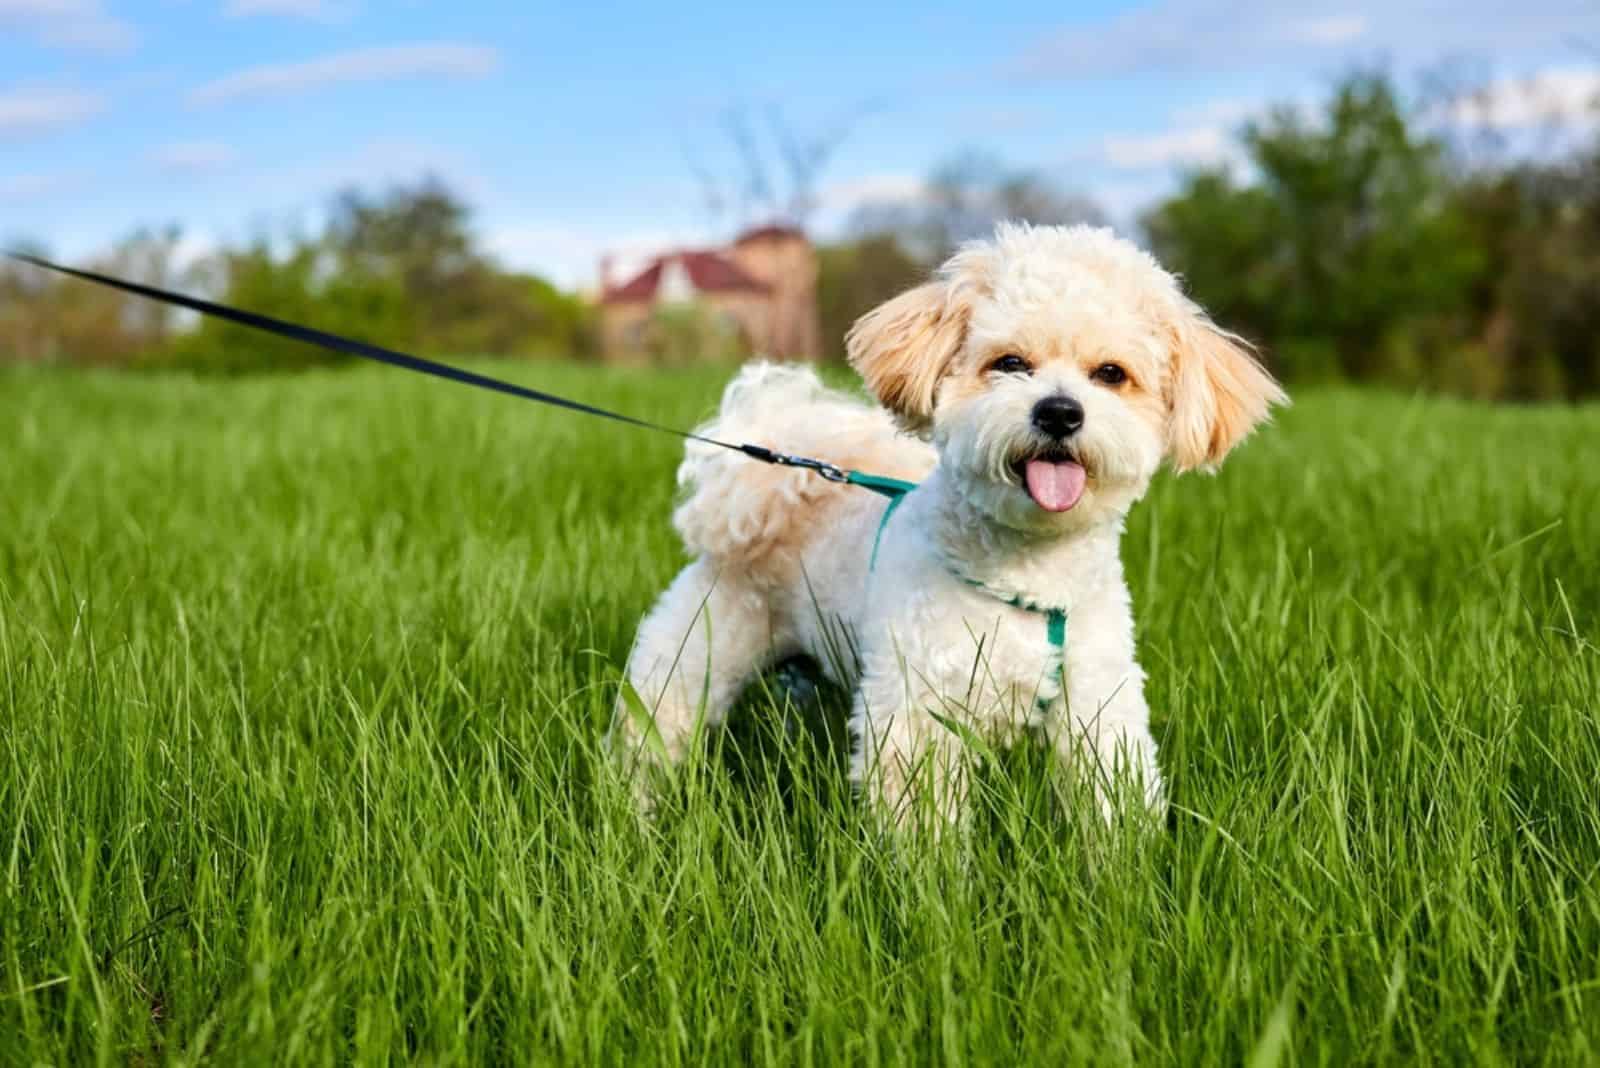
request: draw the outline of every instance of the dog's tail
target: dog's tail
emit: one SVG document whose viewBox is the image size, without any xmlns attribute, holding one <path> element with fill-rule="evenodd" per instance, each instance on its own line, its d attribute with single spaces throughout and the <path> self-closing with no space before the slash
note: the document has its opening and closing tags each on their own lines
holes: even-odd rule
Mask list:
<svg viewBox="0 0 1600 1068">
<path fill-rule="evenodd" d="M 691 441 L 677 477 L 684 496 L 674 515 L 674 524 L 689 551 L 760 574 L 775 557 L 792 558 L 845 496 L 866 491 L 829 482 L 813 472 L 758 463 L 729 450 Z M 718 415 L 699 432 L 725 441 L 746 442 L 874 473 L 916 481 L 932 467 L 932 450 L 898 432 L 886 411 L 824 386 L 811 368 L 759 362 L 744 368 L 725 389 Z"/>
</svg>

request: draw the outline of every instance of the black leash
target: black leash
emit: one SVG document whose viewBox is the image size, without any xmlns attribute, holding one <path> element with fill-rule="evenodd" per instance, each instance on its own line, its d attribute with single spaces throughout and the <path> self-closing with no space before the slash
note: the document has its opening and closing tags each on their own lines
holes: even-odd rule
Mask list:
<svg viewBox="0 0 1600 1068">
<path fill-rule="evenodd" d="M 464 384 L 735 451 L 762 462 L 811 470 L 831 481 L 872 486 L 851 476 L 856 474 L 824 461 L 785 454 L 753 443 L 734 444 L 627 415 L 424 358 L 273 318 L 268 316 L 91 271 L 60 265 L 26 253 L 3 251 L 8 258 L 37 267 L 300 342 Z"/>
</svg>

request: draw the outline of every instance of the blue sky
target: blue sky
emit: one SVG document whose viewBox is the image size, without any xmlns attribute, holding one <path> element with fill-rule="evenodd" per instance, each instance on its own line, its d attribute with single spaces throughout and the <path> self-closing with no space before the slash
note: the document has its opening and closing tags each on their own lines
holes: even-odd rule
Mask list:
<svg viewBox="0 0 1600 1068">
<path fill-rule="evenodd" d="M 978 148 L 1094 196 L 1120 221 L 1169 187 L 1181 168 L 1227 157 L 1229 131 L 1272 101 L 1312 98 L 1350 64 L 1383 59 L 1404 76 L 1452 57 L 1497 87 L 1492 122 L 1527 126 L 1550 108 L 1577 106 L 1600 87 L 1600 4 L 1590 0 L 1297 0 L 1173 0 L 939 5 L 891 3 L 532 4 L 370 0 L 0 0 L 0 235 L 30 237 L 67 256 L 85 256 L 141 224 L 180 223 L 191 252 L 314 219 L 332 189 L 354 182 L 376 187 L 434 171 L 468 195 L 484 242 L 506 261 L 574 285 L 592 281 L 598 255 L 716 237 L 735 221 L 709 213 L 691 164 L 731 177 L 737 165 L 722 123 L 732 107 L 758 119 L 777 106 L 795 130 L 816 132 L 862 111 L 819 180 L 818 230 L 828 231 L 865 200 L 916 197 L 921 176 L 954 151 Z"/>
</svg>

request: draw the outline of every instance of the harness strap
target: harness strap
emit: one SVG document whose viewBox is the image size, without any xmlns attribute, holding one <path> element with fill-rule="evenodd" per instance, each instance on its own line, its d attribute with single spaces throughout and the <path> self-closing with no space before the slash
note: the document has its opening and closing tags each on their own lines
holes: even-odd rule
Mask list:
<svg viewBox="0 0 1600 1068">
<path fill-rule="evenodd" d="M 847 473 L 847 483 L 865 488 L 887 498 L 888 502 L 875 532 L 869 563 L 869 572 L 874 571 L 884 532 L 892 516 L 908 493 L 916 488 L 916 483 L 881 476 L 877 476 L 851 471 Z"/>
<path fill-rule="evenodd" d="M 1011 607 L 1046 617 L 1046 639 L 1051 648 L 1051 661 L 1046 668 L 1045 675 L 1059 677 L 1063 664 L 1067 634 L 1068 614 L 1064 608 L 1039 604 L 1020 596 L 1002 592 L 958 573 L 952 572 L 962 582 Z M 884 533 L 892 517 L 906 496 L 916 488 L 916 483 L 851 471 L 847 475 L 846 482 L 867 488 L 889 499 L 875 532 L 869 563 L 869 573 L 874 571 Z M 1041 709 L 1050 703 L 1049 695 L 1043 695 L 1036 700 Z"/>
<path fill-rule="evenodd" d="M 1068 618 L 1065 609 L 1054 608 L 1047 611 L 1047 637 L 1051 645 L 1060 651 L 1064 651 Z"/>
<path fill-rule="evenodd" d="M 854 471 L 848 471 L 846 480 L 850 484 L 868 489 L 890 499 L 892 509 L 907 494 L 916 487 L 917 483 L 881 476 L 877 476 Z"/>
<path fill-rule="evenodd" d="M 1043 673 L 1048 677 L 1059 679 L 1063 668 L 1068 619 L 1068 612 L 1061 607 L 1044 606 L 1015 595 L 1009 595 L 996 590 L 980 582 L 958 575 L 967 584 L 1008 605 L 1031 613 L 1044 615 L 1046 619 L 1046 636 L 1051 649 L 1051 658 Z M 1042 711 L 1046 709 L 1055 695 L 1047 692 L 1036 696 L 1036 706 Z"/>
<path fill-rule="evenodd" d="M 1047 637 L 1051 645 L 1058 650 L 1064 648 L 1068 613 L 1062 608 L 1040 604 L 1017 595 L 1008 594 L 997 590 L 981 582 L 959 575 L 957 576 L 966 584 L 1012 607 L 1045 616 L 1047 621 Z"/>
</svg>

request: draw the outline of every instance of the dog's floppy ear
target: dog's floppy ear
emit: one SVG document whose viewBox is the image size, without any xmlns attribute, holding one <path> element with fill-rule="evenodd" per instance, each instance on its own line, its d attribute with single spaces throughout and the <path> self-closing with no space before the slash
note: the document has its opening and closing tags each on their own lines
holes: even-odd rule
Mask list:
<svg viewBox="0 0 1600 1068">
<path fill-rule="evenodd" d="M 1287 404 L 1288 397 L 1252 354 L 1247 342 L 1218 328 L 1197 307 L 1189 306 L 1174 330 L 1169 395 L 1170 412 L 1169 439 L 1172 461 L 1177 470 L 1212 469 L 1268 415 L 1272 404 Z"/>
<path fill-rule="evenodd" d="M 937 386 L 964 344 L 975 291 L 985 276 L 990 254 L 980 245 L 959 252 L 941 269 L 939 279 L 905 292 L 864 315 L 854 325 L 845 339 L 850 363 L 860 373 L 869 389 L 906 429 L 923 430 L 932 418 Z"/>
<path fill-rule="evenodd" d="M 886 302 L 857 320 L 845 341 L 850 362 L 862 376 L 870 392 L 909 429 L 923 428 L 932 417 L 937 384 L 964 342 L 969 305 L 951 299 L 950 287 L 942 280 L 921 285 Z"/>
</svg>

